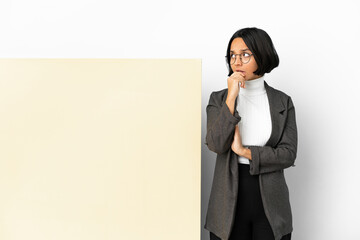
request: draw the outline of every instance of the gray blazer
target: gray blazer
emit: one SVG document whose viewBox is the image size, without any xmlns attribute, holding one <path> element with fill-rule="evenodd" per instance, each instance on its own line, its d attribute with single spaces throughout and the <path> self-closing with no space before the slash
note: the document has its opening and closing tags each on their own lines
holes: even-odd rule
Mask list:
<svg viewBox="0 0 360 240">
<path fill-rule="evenodd" d="M 292 232 L 292 214 L 289 199 L 289 192 L 285 179 L 283 170 L 294 165 L 297 152 L 297 131 L 294 106 L 290 97 L 284 93 L 271 87 L 265 81 L 265 87 L 269 101 L 272 124 L 272 132 L 268 141 L 265 146 L 248 146 L 251 151 L 250 170 L 250 175 L 259 175 L 260 190 L 265 212 L 273 231 L 275 240 L 280 240 L 282 236 Z M 228 92 L 227 88 L 220 91 L 213 92 L 210 97 L 208 106 L 206 107 L 207 117 L 207 131 L 205 143 L 211 151 L 217 153 L 214 175 L 204 228 L 212 232 L 222 239 L 226 240 L 229 238 L 234 221 L 237 200 L 238 184 L 238 157 L 231 149 L 231 145 L 233 141 L 235 127 L 241 119 L 236 108 L 237 99 L 236 98 L 234 115 L 233 116 L 225 102 Z"/>
</svg>

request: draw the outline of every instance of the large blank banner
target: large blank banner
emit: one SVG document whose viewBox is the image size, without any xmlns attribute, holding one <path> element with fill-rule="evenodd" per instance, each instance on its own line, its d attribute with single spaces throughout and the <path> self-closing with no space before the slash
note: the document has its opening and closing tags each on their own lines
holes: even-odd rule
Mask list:
<svg viewBox="0 0 360 240">
<path fill-rule="evenodd" d="M 0 59 L 0 240 L 93 240 L 200 239 L 200 217 L 201 117 L 201 59 Z"/>
</svg>

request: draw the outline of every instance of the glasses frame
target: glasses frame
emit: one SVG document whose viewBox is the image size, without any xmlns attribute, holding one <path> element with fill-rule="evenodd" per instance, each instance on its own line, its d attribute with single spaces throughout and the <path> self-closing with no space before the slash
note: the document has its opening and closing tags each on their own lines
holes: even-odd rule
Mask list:
<svg viewBox="0 0 360 240">
<path fill-rule="evenodd" d="M 237 55 L 239 55 L 240 59 L 240 61 L 244 64 L 246 64 L 250 61 L 251 57 L 252 55 L 253 57 L 253 54 L 247 53 L 248 54 L 250 55 L 249 60 L 246 62 L 244 62 L 241 55 L 246 53 L 241 53 L 239 54 L 232 54 L 224 57 L 226 57 L 226 60 L 229 56 L 229 62 L 232 66 L 236 61 L 237 57 Z M 232 60 L 231 55 L 235 55 L 235 59 L 233 63 L 231 63 Z"/>
</svg>

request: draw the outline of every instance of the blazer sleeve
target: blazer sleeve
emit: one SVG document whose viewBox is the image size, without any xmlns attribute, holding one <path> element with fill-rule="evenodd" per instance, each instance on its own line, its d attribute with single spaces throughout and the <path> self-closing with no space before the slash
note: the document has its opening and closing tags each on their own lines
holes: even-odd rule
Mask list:
<svg viewBox="0 0 360 240">
<path fill-rule="evenodd" d="M 234 110 L 234 116 L 230 111 L 230 110 L 225 102 L 222 105 L 222 99 L 218 96 L 220 92 L 213 92 L 210 96 L 209 102 L 206 108 L 207 118 L 207 130 L 205 143 L 211 151 L 220 154 L 227 152 L 231 147 L 232 142 L 234 137 L 235 127 L 241 119 L 238 113 L 238 111 Z"/>
<path fill-rule="evenodd" d="M 250 175 L 256 175 L 276 171 L 282 170 L 291 166 L 295 166 L 294 163 L 296 158 L 297 152 L 297 130 L 295 114 L 295 109 L 292 101 L 290 97 L 288 99 L 287 117 L 282 135 L 279 141 L 275 147 L 265 146 L 250 146 L 249 148 L 251 151 L 250 169 Z"/>
</svg>

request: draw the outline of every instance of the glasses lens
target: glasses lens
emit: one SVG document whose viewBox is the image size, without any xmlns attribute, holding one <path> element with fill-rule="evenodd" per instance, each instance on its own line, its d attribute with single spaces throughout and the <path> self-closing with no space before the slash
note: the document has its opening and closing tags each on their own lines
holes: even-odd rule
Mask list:
<svg viewBox="0 0 360 240">
<path fill-rule="evenodd" d="M 236 57 L 238 56 L 234 55 L 230 55 L 230 60 L 231 64 L 234 64 L 236 60 Z"/>
<path fill-rule="evenodd" d="M 241 62 L 245 64 L 249 62 L 251 57 L 251 55 L 244 53 L 246 54 L 242 54 L 240 58 L 240 55 L 239 55 Z M 238 55 L 232 54 L 234 55 L 230 55 L 230 64 L 234 64 L 236 61 L 236 59 Z"/>
<path fill-rule="evenodd" d="M 242 62 L 245 64 L 249 62 L 251 57 L 252 56 L 247 53 L 244 53 L 242 56 Z"/>
<path fill-rule="evenodd" d="M 250 56 L 242 56 L 242 58 L 241 58 L 243 63 L 245 64 L 249 62 L 250 58 Z"/>
</svg>

